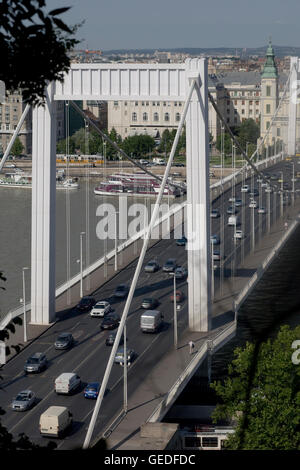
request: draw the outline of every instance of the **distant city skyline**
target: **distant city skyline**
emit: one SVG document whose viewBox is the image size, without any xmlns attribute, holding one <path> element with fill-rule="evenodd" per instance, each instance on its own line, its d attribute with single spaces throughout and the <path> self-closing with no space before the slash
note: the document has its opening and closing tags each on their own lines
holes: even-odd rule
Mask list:
<svg viewBox="0 0 300 470">
<path fill-rule="evenodd" d="M 150 2 L 145 0 L 102 0 L 46 0 L 47 10 L 71 5 L 71 10 L 60 17 L 68 24 L 73 25 L 85 21 L 84 25 L 78 30 L 77 37 L 81 42 L 77 48 L 83 48 L 107 50 L 118 49 L 165 49 L 191 47 L 209 48 L 216 47 L 240 47 L 244 48 L 259 47 L 266 45 L 271 35 L 273 44 L 280 46 L 300 46 L 300 41 L 296 20 L 300 15 L 300 2 L 296 0 L 287 0 L 283 2 L 279 0 L 252 0 L 251 3 L 244 0 L 216 0 L 212 2 L 201 0 L 154 0 Z"/>
</svg>

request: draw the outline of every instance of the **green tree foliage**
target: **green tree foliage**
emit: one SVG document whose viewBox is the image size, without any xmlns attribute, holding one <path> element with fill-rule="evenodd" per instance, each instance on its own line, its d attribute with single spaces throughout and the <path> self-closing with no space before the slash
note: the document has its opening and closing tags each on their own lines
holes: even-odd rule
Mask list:
<svg viewBox="0 0 300 470">
<path fill-rule="evenodd" d="M 228 449 L 263 450 L 300 450 L 300 365 L 294 364 L 292 360 L 292 343 L 300 338 L 300 325 L 291 331 L 290 326 L 284 325 L 280 329 L 276 338 L 262 343 L 258 342 L 254 344 L 247 343 L 245 348 L 237 348 L 234 353 L 235 357 L 228 369 L 228 375 L 224 382 L 216 382 L 211 385 L 221 400 L 221 404 L 217 405 L 213 415 L 215 421 L 222 419 L 230 420 L 234 417 L 236 424 L 235 433 L 229 436 L 227 443 Z"/>
<path fill-rule="evenodd" d="M 120 157 L 118 157 L 118 153 L 114 148 L 113 146 L 108 143 L 106 145 L 106 158 L 109 160 L 116 160 Z M 117 143 L 117 144 L 120 148 L 122 143 L 122 139 L 121 137 L 116 131 L 113 127 L 109 134 L 107 134 L 108 133 L 104 131 L 112 141 Z"/>
<path fill-rule="evenodd" d="M 68 71 L 71 63 L 67 53 L 79 42 L 72 36 L 78 27 L 69 28 L 58 16 L 68 11 L 69 7 L 55 9 L 46 14 L 44 8 L 46 4 L 44 0 L 2 0 L 0 6 L 0 49 L 1 63 L 0 80 L 4 81 L 7 89 L 12 90 L 22 89 L 23 98 L 25 102 L 36 103 L 43 101 L 45 85 L 49 81 L 58 80 L 62 81 L 64 72 Z"/>
<path fill-rule="evenodd" d="M 232 153 L 232 140 L 230 135 L 228 134 L 230 133 L 225 133 L 224 138 L 224 149 L 225 155 L 228 155 Z M 217 138 L 216 143 L 216 147 L 221 153 L 222 145 L 222 137 L 220 134 Z"/>
<path fill-rule="evenodd" d="M 147 135 L 136 135 L 125 138 L 122 144 L 122 149 L 130 156 L 132 152 L 133 157 L 138 157 L 143 156 L 148 153 L 153 151 L 155 145 L 155 141 L 151 136 Z"/>
<path fill-rule="evenodd" d="M 260 130 L 259 126 L 254 120 L 250 118 L 243 121 L 240 126 L 238 132 L 238 139 L 243 149 L 246 150 L 246 142 L 253 143 L 255 146 L 260 135 Z"/>
<path fill-rule="evenodd" d="M 171 151 L 172 145 L 176 135 L 176 129 L 172 129 L 171 131 L 167 129 L 165 130 L 164 130 L 161 137 L 161 141 L 159 146 L 158 149 L 159 152 L 168 155 Z M 186 149 L 186 132 L 184 127 L 179 138 L 178 143 L 175 154 L 176 158 L 180 153 Z"/>
<path fill-rule="evenodd" d="M 16 137 L 15 141 L 10 152 L 12 155 L 17 156 L 21 155 L 24 150 L 24 147 L 19 138 L 20 137 Z"/>
</svg>

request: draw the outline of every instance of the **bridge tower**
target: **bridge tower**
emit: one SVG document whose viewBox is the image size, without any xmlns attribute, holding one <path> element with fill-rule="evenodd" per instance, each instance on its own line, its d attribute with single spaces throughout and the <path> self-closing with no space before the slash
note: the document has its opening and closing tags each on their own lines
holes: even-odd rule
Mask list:
<svg viewBox="0 0 300 470">
<path fill-rule="evenodd" d="M 210 330 L 211 278 L 209 171 L 208 94 L 207 59 L 188 59 L 184 64 L 72 64 L 69 72 L 65 75 L 63 83 L 58 82 L 50 84 L 47 89 L 47 97 L 45 106 L 35 108 L 33 112 L 33 144 L 32 223 L 32 252 L 31 267 L 32 273 L 31 296 L 31 322 L 35 324 L 47 324 L 55 320 L 55 207 L 56 187 L 55 182 L 56 156 L 55 125 L 57 100 L 109 100 L 186 101 L 191 84 L 195 79 L 196 85 L 193 91 L 186 120 L 187 156 L 187 221 L 188 255 L 189 327 L 195 331 L 206 331 Z"/>
</svg>

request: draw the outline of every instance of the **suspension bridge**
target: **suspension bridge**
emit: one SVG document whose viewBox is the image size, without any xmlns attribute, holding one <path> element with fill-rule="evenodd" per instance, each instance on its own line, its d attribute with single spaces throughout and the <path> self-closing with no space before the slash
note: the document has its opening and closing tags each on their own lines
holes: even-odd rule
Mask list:
<svg viewBox="0 0 300 470">
<path fill-rule="evenodd" d="M 30 314 L 30 324 L 41 326 L 47 338 L 58 324 L 65 321 L 65 329 L 85 328 L 77 317 L 68 314 L 57 323 L 57 304 L 60 310 L 68 309 L 82 290 L 82 278 L 86 280 L 85 293 L 97 292 L 100 287 L 101 297 L 119 281 L 130 278 L 130 289 L 121 316 L 114 344 L 98 378 L 101 384 L 95 407 L 87 412 L 83 420 L 85 427 L 79 434 L 85 440 L 80 443 L 85 449 L 91 445 L 93 436 L 118 436 L 112 442 L 112 447 L 136 434 L 137 419 L 150 422 L 161 421 L 191 377 L 206 357 L 216 351 L 235 335 L 238 310 L 288 238 L 298 225 L 297 208 L 296 159 L 292 160 L 287 171 L 285 158 L 295 158 L 297 135 L 297 78 L 300 61 L 292 57 L 290 74 L 264 137 L 251 158 L 242 148 L 208 90 L 207 64 L 205 59 L 189 59 L 183 64 L 73 64 L 63 83 L 50 83 L 47 89 L 45 106 L 33 108 L 32 185 L 31 300 L 25 308 Z M 159 181 L 160 187 L 151 216 L 139 233 L 124 241 L 120 238 L 111 252 L 105 244 L 104 256 L 95 262 L 89 259 L 89 182 L 87 186 L 85 214 L 86 266 L 83 272 L 71 278 L 70 271 L 70 244 L 66 252 L 67 282 L 57 288 L 55 280 L 55 223 L 56 167 L 55 115 L 56 103 L 62 99 L 66 104 L 66 123 L 68 129 L 69 107 L 73 106 L 85 119 L 86 143 L 90 127 L 96 131 L 125 158 Z M 76 100 L 140 100 L 181 101 L 185 104 L 163 177 L 159 177 L 147 168 L 137 163 L 105 135 L 76 104 Z M 171 328 L 160 346 L 156 340 L 144 342 L 146 346 L 139 354 L 136 363 L 128 368 L 126 360 L 121 376 L 115 377 L 114 360 L 123 332 L 125 338 L 137 335 L 138 324 L 129 326 L 134 321 L 132 311 L 137 310 L 136 297 L 142 285 L 145 290 L 150 278 L 144 278 L 143 265 L 150 256 L 160 257 L 168 250 L 188 266 L 188 279 L 186 290 L 187 301 L 177 316 L 163 301 L 162 305 L 168 310 L 168 322 L 174 325 L 174 337 L 180 331 L 177 347 L 172 346 L 173 336 Z M 159 213 L 179 138 L 186 125 L 186 173 L 187 193 L 186 200 L 162 216 Z M 210 187 L 209 174 L 209 159 L 208 104 L 210 100 L 222 126 L 221 175 L 220 181 Z M 170 240 L 162 240 L 155 244 L 151 238 L 155 226 L 162 226 L 167 221 L 167 232 L 186 223 L 187 246 L 180 256 Z M 260 150 L 275 132 L 278 113 L 288 103 L 286 134 L 281 136 L 282 146 L 278 154 L 259 159 Z M 93 356 L 98 336 L 88 326 L 86 332 L 85 351 L 81 351 L 75 362 L 66 363 L 75 370 L 95 360 Z M 225 218 L 229 195 L 233 206 L 239 196 L 242 208 L 240 226 L 228 227 Z M 224 178 L 224 137 L 226 131 L 232 139 L 232 174 Z M 255 179 L 259 182 L 259 214 L 254 204 L 248 208 L 248 195 L 241 189 L 247 186 L 254 195 Z M 27 106 L 0 164 L 1 170 L 28 111 Z M 66 223 L 67 240 L 71 238 L 70 211 L 70 193 L 66 192 Z M 215 256 L 214 233 L 220 234 L 219 267 L 214 270 Z M 197 343 L 197 352 L 190 358 L 186 346 L 191 339 Z M 1 324 L 2 329 L 16 316 L 21 314 L 20 309 L 8 314 Z M 292 220 L 287 227 L 282 228 L 287 209 Z M 211 217 L 211 208 L 216 208 L 221 215 L 217 221 Z M 236 168 L 236 151 L 242 156 L 243 166 Z M 161 277 L 156 288 L 165 285 L 169 290 L 169 282 Z M 153 356 L 150 370 L 146 366 L 149 350 Z M 21 429 L 11 420 L 11 430 Z M 144 406 L 137 407 L 142 393 Z M 284 181 L 291 184 L 291 188 L 285 190 Z M 15 362 L 13 358 L 7 365 L 7 370 Z M 114 385 L 106 393 L 113 377 Z M 29 348 L 36 347 L 34 341 L 22 354 Z M 108 262 L 115 259 L 114 268 Z M 124 391 L 119 389 L 124 379 Z M 282 176 L 273 178 L 276 171 Z M 269 188 L 263 196 L 263 188 Z"/>
</svg>

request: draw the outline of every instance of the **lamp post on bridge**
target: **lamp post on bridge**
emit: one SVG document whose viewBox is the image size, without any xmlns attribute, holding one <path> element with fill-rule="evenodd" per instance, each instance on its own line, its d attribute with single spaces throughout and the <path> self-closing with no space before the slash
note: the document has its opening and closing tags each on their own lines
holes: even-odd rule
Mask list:
<svg viewBox="0 0 300 470">
<path fill-rule="evenodd" d="M 178 346 L 178 337 L 177 318 L 177 310 L 176 291 L 176 278 L 175 271 L 172 273 L 171 273 L 173 276 L 173 284 L 174 310 L 174 349 L 177 350 Z"/>
<path fill-rule="evenodd" d="M 83 296 L 83 237 L 85 234 L 85 232 L 81 232 L 80 235 L 80 298 L 84 297 Z"/>
<path fill-rule="evenodd" d="M 28 342 L 27 341 L 27 327 L 26 308 L 26 295 L 25 276 L 25 271 L 30 269 L 27 267 L 23 267 L 22 270 L 22 275 L 23 293 L 23 299 L 20 299 L 21 302 L 23 302 L 23 306 L 24 324 L 24 343 Z"/>
</svg>

